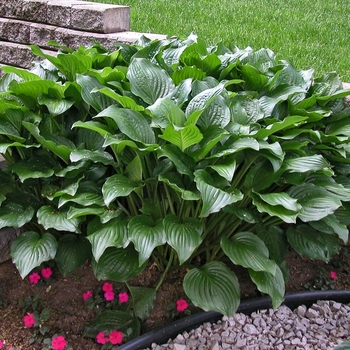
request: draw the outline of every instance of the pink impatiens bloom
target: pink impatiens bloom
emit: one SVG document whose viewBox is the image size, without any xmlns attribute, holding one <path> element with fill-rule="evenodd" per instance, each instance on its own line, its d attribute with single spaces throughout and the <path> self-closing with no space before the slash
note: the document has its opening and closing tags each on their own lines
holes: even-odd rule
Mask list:
<svg viewBox="0 0 350 350">
<path fill-rule="evenodd" d="M 1 341 L 0 342 L 0 349 L 4 347 L 3 346 L 5 345 L 5 342 Z"/>
<path fill-rule="evenodd" d="M 48 268 L 43 268 L 41 271 L 42 276 L 47 279 L 48 277 L 49 279 L 52 275 L 52 271 L 50 267 L 46 267 Z"/>
<path fill-rule="evenodd" d="M 23 319 L 25 327 L 29 327 L 28 328 L 32 327 L 35 323 L 36 322 L 34 316 L 34 315 L 32 312 L 31 314 L 25 315 Z"/>
<path fill-rule="evenodd" d="M 105 292 L 104 295 L 105 299 L 107 300 L 105 301 L 113 301 L 114 299 L 114 292 L 110 291 L 109 292 Z"/>
<path fill-rule="evenodd" d="M 58 336 L 52 339 L 52 344 L 53 350 L 64 350 L 66 346 L 67 342 L 63 336 Z"/>
<path fill-rule="evenodd" d="M 113 284 L 109 283 L 110 282 L 105 282 L 102 288 L 103 291 L 106 292 L 112 292 L 113 290 Z"/>
<path fill-rule="evenodd" d="M 113 345 L 120 344 L 122 342 L 123 338 L 123 333 L 115 330 L 114 330 L 110 333 L 109 340 Z"/>
<path fill-rule="evenodd" d="M 127 292 L 121 292 L 123 293 L 119 293 L 118 298 L 120 303 L 124 303 L 128 302 L 129 298 L 129 294 L 128 296 Z"/>
<path fill-rule="evenodd" d="M 37 284 L 41 278 L 39 274 L 37 272 L 33 272 L 35 273 L 32 273 L 29 277 L 30 282 L 33 284 Z"/>
<path fill-rule="evenodd" d="M 100 344 L 104 344 L 109 341 L 109 338 L 105 336 L 104 332 L 99 332 L 96 336 L 96 342 Z"/>
<path fill-rule="evenodd" d="M 92 298 L 93 295 L 91 291 L 89 289 L 87 292 L 83 293 L 82 297 L 84 302 L 86 302 L 87 299 Z"/>
<path fill-rule="evenodd" d="M 176 307 L 177 311 L 181 312 L 187 309 L 188 308 L 188 304 L 186 300 L 182 299 L 178 299 L 176 303 Z"/>
<path fill-rule="evenodd" d="M 330 271 L 330 278 L 334 280 L 338 279 L 337 278 L 337 275 L 335 271 Z"/>
</svg>

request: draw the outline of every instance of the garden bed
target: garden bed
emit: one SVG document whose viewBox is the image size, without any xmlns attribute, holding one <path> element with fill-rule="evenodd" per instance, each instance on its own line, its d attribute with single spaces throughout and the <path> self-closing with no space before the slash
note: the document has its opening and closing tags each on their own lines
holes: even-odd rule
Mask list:
<svg viewBox="0 0 350 350">
<path fill-rule="evenodd" d="M 51 283 L 47 284 L 43 282 L 33 286 L 27 278 L 22 281 L 14 265 L 9 261 L 0 265 L 1 294 L 0 299 L 2 306 L 1 313 L 0 340 L 5 340 L 7 345 L 15 346 L 19 349 L 33 350 L 42 349 L 42 344 L 28 346 L 29 342 L 32 336 L 32 330 L 23 326 L 23 315 L 19 302 L 38 293 L 41 298 L 43 306 L 49 308 L 51 313 L 50 319 L 46 323 L 50 330 L 47 336 L 52 336 L 56 334 L 63 334 L 67 340 L 67 344 L 74 349 L 93 350 L 102 348 L 94 340 L 83 337 L 83 331 L 85 326 L 94 319 L 97 310 L 90 309 L 84 305 L 82 294 L 87 290 L 97 291 L 104 282 L 96 280 L 88 263 L 68 277 L 63 277 L 53 268 L 54 273 Z M 350 264 L 350 257 L 347 253 L 349 248 L 344 248 L 341 254 L 337 255 L 329 264 L 300 257 L 294 252 L 289 252 L 287 258 L 290 268 L 290 279 L 286 286 L 286 294 L 311 289 L 313 283 L 317 289 L 323 288 L 342 290 L 350 289 L 350 276 L 348 268 Z M 167 311 L 169 304 L 184 296 L 178 271 L 169 275 L 164 284 L 158 293 L 154 309 L 151 314 L 142 325 L 142 333 L 156 329 L 172 321 Z M 239 268 L 235 270 L 240 281 L 242 298 L 244 301 L 261 295 L 244 270 Z M 159 277 L 160 272 L 153 266 L 149 266 L 141 275 L 131 281 L 132 284 L 154 287 Z M 330 277 L 331 270 L 336 273 L 337 279 L 333 281 Z M 190 305 L 192 313 L 200 311 Z"/>
</svg>

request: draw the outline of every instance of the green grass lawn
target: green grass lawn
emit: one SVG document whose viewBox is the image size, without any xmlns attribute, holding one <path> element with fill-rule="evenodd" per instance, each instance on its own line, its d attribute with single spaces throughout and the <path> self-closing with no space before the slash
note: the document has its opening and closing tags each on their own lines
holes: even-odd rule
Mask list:
<svg viewBox="0 0 350 350">
<path fill-rule="evenodd" d="M 173 0 L 94 0 L 94 1 L 131 6 L 131 31 L 156 33 L 182 37 L 187 36 L 193 31 L 208 44 L 215 44 L 222 40 L 226 45 L 233 45 L 243 48 L 250 46 L 255 50 L 264 47 L 273 50 L 278 59 L 284 59 L 289 61 L 299 69 L 315 68 L 315 76 L 319 76 L 327 72 L 334 71 L 338 72 L 342 81 L 350 81 L 350 43 L 349 39 L 350 25 L 350 5 L 348 1 L 340 0 L 246 0 Z"/>
</svg>

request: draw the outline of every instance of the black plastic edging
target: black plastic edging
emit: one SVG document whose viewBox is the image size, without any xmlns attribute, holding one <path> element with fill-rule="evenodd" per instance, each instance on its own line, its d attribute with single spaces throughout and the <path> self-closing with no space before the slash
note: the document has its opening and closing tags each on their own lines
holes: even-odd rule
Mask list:
<svg viewBox="0 0 350 350">
<path fill-rule="evenodd" d="M 222 318 L 222 314 L 212 311 L 208 312 L 201 312 L 184 318 L 168 324 L 160 328 L 144 334 L 118 347 L 118 350 L 142 350 L 150 347 L 152 343 L 163 344 L 169 340 L 174 338 L 179 334 L 194 329 L 207 322 L 211 323 L 216 322 Z M 331 300 L 342 303 L 350 303 L 350 290 L 346 290 L 344 291 L 322 291 L 300 292 L 286 295 L 283 304 L 292 309 L 296 308 L 300 305 L 304 305 L 308 307 L 320 300 Z M 236 313 L 243 313 L 248 315 L 258 310 L 272 308 L 271 297 L 262 297 L 248 300 L 242 301 Z"/>
</svg>

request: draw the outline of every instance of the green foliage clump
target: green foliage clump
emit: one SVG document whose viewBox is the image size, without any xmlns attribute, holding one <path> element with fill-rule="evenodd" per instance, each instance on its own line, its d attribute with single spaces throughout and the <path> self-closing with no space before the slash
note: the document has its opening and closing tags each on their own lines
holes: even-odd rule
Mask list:
<svg viewBox="0 0 350 350">
<path fill-rule="evenodd" d="M 151 41 L 144 37 L 133 45 L 119 44 L 113 53 L 97 44 L 74 51 L 64 47 L 56 57 L 46 55 L 38 47 L 32 46 L 33 53 L 43 58 L 29 71 L 7 66 L 1 67 L 5 74 L 0 82 L 0 150 L 9 165 L 0 171 L 0 226 L 25 227 L 25 232 L 13 243 L 12 256 L 22 278 L 44 261 L 54 259 L 63 275 L 71 273 L 90 258 L 96 278 L 124 282 L 141 273 L 151 261 L 166 273 L 169 269 L 184 268 L 188 270 L 183 282 L 186 294 L 196 306 L 230 315 L 237 310 L 240 299 L 239 282 L 234 272 L 236 264 L 245 267 L 259 290 L 271 296 L 275 308 L 283 301 L 285 280 L 289 277 L 284 257 L 289 247 L 306 257 L 329 261 L 348 236 L 350 190 L 348 153 L 349 143 L 350 110 L 343 101 L 350 92 L 343 89 L 336 72 L 314 79 L 312 70 L 298 71 L 287 61 L 277 61 L 269 48 L 255 51 L 250 48 L 230 50 L 222 44 L 208 47 L 192 33 L 188 38 Z"/>
</svg>

